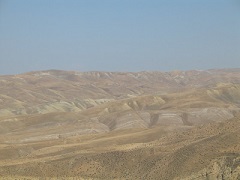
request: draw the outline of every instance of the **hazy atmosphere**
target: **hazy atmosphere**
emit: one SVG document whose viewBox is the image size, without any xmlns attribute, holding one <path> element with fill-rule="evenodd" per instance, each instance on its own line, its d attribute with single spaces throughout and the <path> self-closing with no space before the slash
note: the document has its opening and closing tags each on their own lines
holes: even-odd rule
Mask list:
<svg viewBox="0 0 240 180">
<path fill-rule="evenodd" d="M 240 30 L 240 0 L 0 0 L 0 180 L 35 180 L 39 179 L 54 180 L 189 180 L 240 180 Z"/>
<path fill-rule="evenodd" d="M 240 4 L 238 0 L 203 0 L 199 1 L 189 0 L 150 0 L 81 0 L 77 1 L 71 0 L 20 0 L 0 0 L 0 74 L 15 74 L 29 71 L 51 69 L 75 70 L 80 71 L 136 71 L 153 70 L 164 71 L 198 69 L 225 68 L 240 67 Z"/>
</svg>

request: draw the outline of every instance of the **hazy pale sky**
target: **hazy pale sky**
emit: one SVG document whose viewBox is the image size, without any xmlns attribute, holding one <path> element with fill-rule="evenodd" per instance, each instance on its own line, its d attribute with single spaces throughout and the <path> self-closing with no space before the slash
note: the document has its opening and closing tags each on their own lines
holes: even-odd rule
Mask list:
<svg viewBox="0 0 240 180">
<path fill-rule="evenodd" d="M 163 71 L 178 70 L 222 68 L 240 67 L 240 0 L 234 0 L 0 0 L 0 74 L 13 74 L 36 70 L 55 69 L 86 71 L 96 70 L 101 71 L 132 71 L 155 70 Z"/>
</svg>

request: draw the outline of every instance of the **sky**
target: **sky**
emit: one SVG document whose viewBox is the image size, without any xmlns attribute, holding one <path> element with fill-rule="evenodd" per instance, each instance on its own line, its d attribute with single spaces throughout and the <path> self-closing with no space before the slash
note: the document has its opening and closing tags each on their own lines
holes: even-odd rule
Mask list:
<svg viewBox="0 0 240 180">
<path fill-rule="evenodd" d="M 0 0 L 0 74 L 16 74 L 30 71 L 54 69 L 82 71 L 157 71 L 190 70 L 195 69 L 200 70 L 216 68 L 240 68 L 240 0 L 20 0 Z"/>
</svg>

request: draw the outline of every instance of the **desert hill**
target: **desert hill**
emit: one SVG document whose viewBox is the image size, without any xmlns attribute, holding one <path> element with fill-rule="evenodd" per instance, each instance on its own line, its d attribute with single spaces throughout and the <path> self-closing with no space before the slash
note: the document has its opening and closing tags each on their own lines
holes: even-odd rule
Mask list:
<svg viewBox="0 0 240 180">
<path fill-rule="evenodd" d="M 110 101 L 84 110 L 73 112 L 57 112 L 41 114 L 32 114 L 4 117 L 0 117 L 0 126 L 2 135 L 6 142 L 24 141 L 31 141 L 43 139 L 57 139 L 61 137 L 75 136 L 84 134 L 88 134 L 109 132 L 122 129 L 141 128 L 150 128 L 163 125 L 166 126 L 173 126 L 180 128 L 183 126 L 189 126 L 189 127 L 217 121 L 223 121 L 234 117 L 237 112 L 240 112 L 240 85 L 234 84 L 221 84 L 213 88 L 206 88 L 190 90 L 177 93 L 172 93 L 161 95 L 148 95 Z M 11 133 L 7 136 L 5 134 L 7 133 Z"/>
<path fill-rule="evenodd" d="M 51 70 L 14 75 L 0 76 L 0 176 L 7 179 L 41 178 L 64 179 L 235 179 L 240 179 L 240 149 L 239 145 L 240 139 L 239 127 L 240 99 L 240 69 L 219 69 L 221 70 L 157 72 L 82 72 Z"/>
</svg>

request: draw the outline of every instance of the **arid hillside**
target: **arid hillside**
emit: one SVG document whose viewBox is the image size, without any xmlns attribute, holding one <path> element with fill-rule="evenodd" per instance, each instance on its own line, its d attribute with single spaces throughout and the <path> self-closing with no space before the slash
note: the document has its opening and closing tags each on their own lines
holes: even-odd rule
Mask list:
<svg viewBox="0 0 240 180">
<path fill-rule="evenodd" d="M 240 120 L 238 116 L 229 120 L 222 122 L 216 122 L 192 128 L 182 127 L 182 129 L 177 131 L 172 127 L 160 126 L 150 129 L 136 129 L 116 131 L 107 134 L 89 135 L 65 138 L 59 138 L 58 140 L 38 141 L 27 143 L 1 143 L 0 174 L 7 179 L 41 178 L 58 179 L 167 179 L 231 179 L 236 180 L 240 178 Z"/>
<path fill-rule="evenodd" d="M 18 75 L 0 76 L 0 179 L 37 179 L 41 178 L 60 179 L 187 179 L 240 179 L 240 69 L 224 69 L 220 70 L 194 71 L 154 72 L 138 72 L 134 73 L 110 72 L 74 72 L 53 70 L 27 73 Z"/>
</svg>

